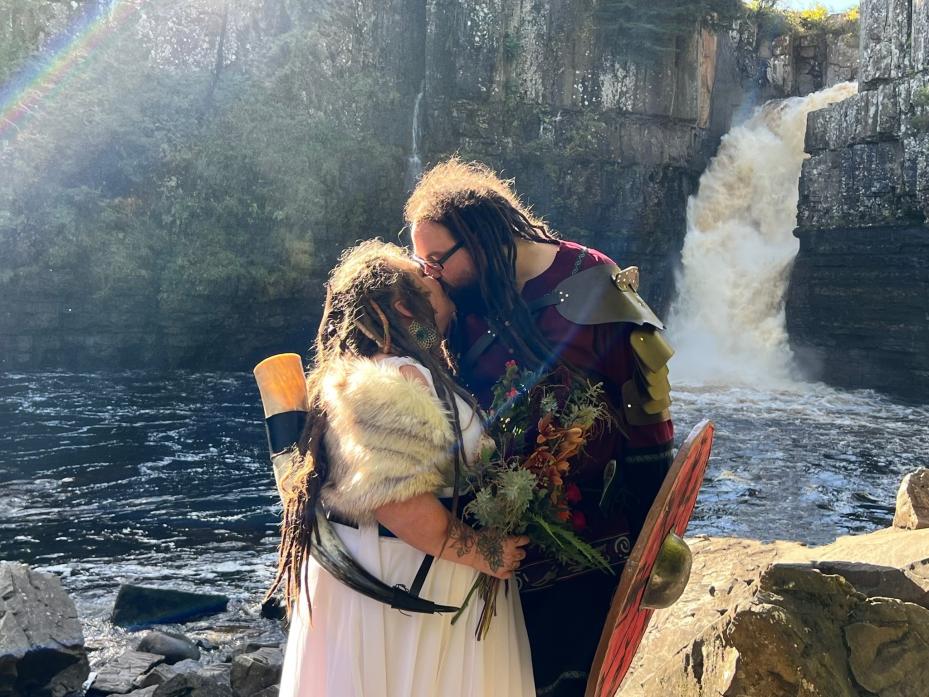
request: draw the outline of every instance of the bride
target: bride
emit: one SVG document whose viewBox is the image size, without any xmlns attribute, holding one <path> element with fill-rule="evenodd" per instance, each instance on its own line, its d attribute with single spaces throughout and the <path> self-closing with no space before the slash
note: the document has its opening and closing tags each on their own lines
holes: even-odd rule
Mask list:
<svg viewBox="0 0 929 697">
<path fill-rule="evenodd" d="M 310 413 L 296 456 L 283 480 L 284 511 L 278 573 L 273 586 L 283 585 L 291 615 L 280 697 L 518 697 L 534 695 L 531 658 L 517 589 L 500 594 L 490 634 L 480 642 L 474 638 L 482 603 L 472 601 L 454 626 L 448 614 L 406 614 L 351 590 L 319 567 L 310 555 L 312 511 L 318 500 L 351 554 L 364 568 L 389 585 L 411 586 L 427 554 L 436 557 L 421 589 L 421 596 L 441 605 L 461 606 L 479 571 L 507 580 L 525 555 L 526 537 L 493 538 L 467 526 L 452 513 L 456 476 L 477 459 L 483 441 L 482 425 L 472 397 L 454 383 L 443 338 L 455 309 L 436 281 L 430 278 L 397 246 L 371 240 L 345 252 L 330 278 L 315 348 L 315 364 L 307 379 Z"/>
</svg>

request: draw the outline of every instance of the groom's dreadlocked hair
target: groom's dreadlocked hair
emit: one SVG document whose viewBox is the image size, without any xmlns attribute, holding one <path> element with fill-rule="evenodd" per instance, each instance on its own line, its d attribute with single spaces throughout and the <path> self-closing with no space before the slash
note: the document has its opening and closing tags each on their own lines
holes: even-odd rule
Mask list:
<svg viewBox="0 0 929 697">
<path fill-rule="evenodd" d="M 428 350 L 418 343 L 394 303 L 401 299 L 418 322 L 440 335 L 427 292 L 414 278 L 421 272 L 401 248 L 378 240 L 370 240 L 345 251 L 330 275 L 324 308 L 316 340 L 313 366 L 307 377 L 309 410 L 305 427 L 290 465 L 282 478 L 283 512 L 277 573 L 265 598 L 270 598 L 279 587 L 284 586 L 286 607 L 289 613 L 305 582 L 306 563 L 316 534 L 316 506 L 329 473 L 329 464 L 323 440 L 327 427 L 327 415 L 321 403 L 321 386 L 327 371 L 334 362 L 346 356 L 371 357 L 381 353 L 412 357 L 431 371 L 437 395 L 447 410 L 457 445 L 452 453 L 457 483 L 463 458 L 462 437 L 455 394 L 461 396 L 468 404 L 475 405 L 473 397 L 456 384 L 450 375 L 455 367 L 443 341 Z M 457 484 L 452 513 L 457 513 Z"/>
<path fill-rule="evenodd" d="M 516 282 L 516 239 L 558 245 L 558 239 L 542 219 L 535 217 L 528 206 L 522 203 L 513 190 L 512 181 L 501 180 L 490 168 L 478 162 L 464 162 L 456 156 L 432 168 L 421 178 L 406 204 L 405 217 L 408 225 L 427 220 L 447 227 L 457 242 L 462 242 L 474 261 L 481 295 L 488 311 L 488 320 L 494 330 L 516 354 L 523 364 L 533 369 L 553 363 L 563 364 L 537 327 L 529 309 L 521 297 Z"/>
</svg>

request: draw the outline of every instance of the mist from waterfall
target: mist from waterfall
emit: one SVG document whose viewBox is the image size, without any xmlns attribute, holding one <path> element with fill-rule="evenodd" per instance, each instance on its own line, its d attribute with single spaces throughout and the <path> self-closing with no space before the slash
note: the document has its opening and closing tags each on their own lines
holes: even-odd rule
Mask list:
<svg viewBox="0 0 929 697">
<path fill-rule="evenodd" d="M 687 231 L 682 252 L 682 267 L 676 282 L 676 295 L 668 318 L 669 338 L 677 352 L 672 364 L 674 379 L 692 383 L 783 387 L 798 379 L 786 331 L 784 301 L 791 267 L 800 245 L 792 233 L 796 226 L 799 178 L 803 161 L 807 114 L 857 93 L 856 83 L 842 83 L 805 97 L 768 102 L 744 123 L 732 129 L 722 140 L 718 151 L 700 180 L 698 193 L 688 200 Z"/>
</svg>

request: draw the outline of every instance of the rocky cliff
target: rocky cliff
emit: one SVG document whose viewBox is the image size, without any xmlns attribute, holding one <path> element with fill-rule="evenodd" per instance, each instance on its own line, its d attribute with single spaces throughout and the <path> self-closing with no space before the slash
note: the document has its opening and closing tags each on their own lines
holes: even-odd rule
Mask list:
<svg viewBox="0 0 929 697">
<path fill-rule="evenodd" d="M 919 0 L 866 0 L 862 3 L 859 95 L 809 116 L 806 144 L 810 156 L 801 176 L 797 236 L 801 242 L 788 293 L 787 318 L 792 347 L 825 381 L 842 386 L 867 387 L 924 400 L 929 384 L 929 229 L 929 3 Z"/>
<path fill-rule="evenodd" d="M 281 112 L 240 126 L 233 117 L 218 126 L 219 163 L 172 152 L 175 136 L 151 153 L 159 167 L 106 174 L 114 159 L 152 145 L 132 132 L 121 142 L 107 130 L 95 144 L 73 151 L 58 146 L 52 170 L 74 168 L 71 160 L 94 154 L 93 168 L 80 169 L 75 188 L 22 202 L 22 229 L 14 231 L 26 262 L 0 267 L 0 366 L 10 369 L 131 367 L 246 368 L 263 355 L 282 350 L 303 351 L 309 344 L 327 270 L 343 247 L 375 234 L 391 238 L 399 227 L 405 190 L 420 168 L 454 152 L 485 161 L 516 180 L 517 189 L 561 234 L 601 248 L 621 263 L 641 266 L 644 296 L 662 313 L 668 306 L 684 234 L 686 204 L 710 155 L 732 123 L 767 98 L 805 92 L 850 76 L 846 39 L 838 32 L 781 38 L 760 36 L 752 22 L 694 27 L 648 58 L 621 51 L 597 23 L 594 4 L 554 0 L 398 0 L 357 2 L 262 0 L 254 11 L 234 7 L 227 22 L 196 2 L 148 29 L 158 65 L 172 72 L 191 71 L 190 83 L 214 75 L 218 93 L 274 69 L 282 90 L 225 106 L 233 113 L 283 99 Z M 70 242 L 89 236 L 97 250 L 115 245 L 113 273 L 90 260 L 101 255 Z M 289 255 L 300 263 L 281 272 L 301 279 L 276 280 L 272 260 Z M 72 197 L 63 212 L 34 216 L 35 208 Z M 29 261 L 43 244 L 62 247 L 48 259 Z M 255 47 L 276 42 L 280 48 L 258 62 Z M 292 139 L 306 149 L 298 159 L 279 143 Z M 298 127 L 261 133 L 276 117 Z M 249 275 L 249 254 L 266 264 Z M 210 21 L 189 22 L 199 8 Z M 138 239 L 123 233 L 131 225 Z"/>
</svg>

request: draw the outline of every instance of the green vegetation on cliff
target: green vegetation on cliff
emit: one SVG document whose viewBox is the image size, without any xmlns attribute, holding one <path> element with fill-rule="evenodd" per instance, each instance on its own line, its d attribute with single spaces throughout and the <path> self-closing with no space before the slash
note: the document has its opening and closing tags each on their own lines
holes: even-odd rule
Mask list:
<svg viewBox="0 0 929 697">
<path fill-rule="evenodd" d="M 860 14 L 857 6 L 843 13 L 831 14 L 825 5 L 817 4 L 812 7 L 800 10 L 783 8 L 781 0 L 752 0 L 746 4 L 748 15 L 757 26 L 759 37 L 769 39 L 790 34 L 794 35 L 808 33 L 831 34 L 857 34 Z"/>
<path fill-rule="evenodd" d="M 65 14 L 54 0 L 0 0 L 0 76 L 47 94 L 0 131 L 0 292 L 10 298 L 64 298 L 76 305 L 89 303 L 99 315 L 135 306 L 154 326 L 181 323 L 193 334 L 205 335 L 243 304 L 317 296 L 320 277 L 340 246 L 326 243 L 392 232 L 384 227 L 384 210 L 400 211 L 403 181 L 385 181 L 378 173 L 404 170 L 404 148 L 387 145 L 379 124 L 385 112 L 400 109 L 399 96 L 379 83 L 372 71 L 339 63 L 324 52 L 328 38 L 304 27 L 256 34 L 249 24 L 203 9 L 202 17 L 186 18 L 198 32 L 165 31 L 178 12 L 195 12 L 209 4 L 164 3 L 113 21 L 103 39 L 88 49 L 76 34 L 58 55 L 74 61 L 54 89 L 44 90 L 52 78 L 47 56 L 37 52 L 44 36 L 75 21 L 88 6 L 73 3 Z"/>
</svg>

